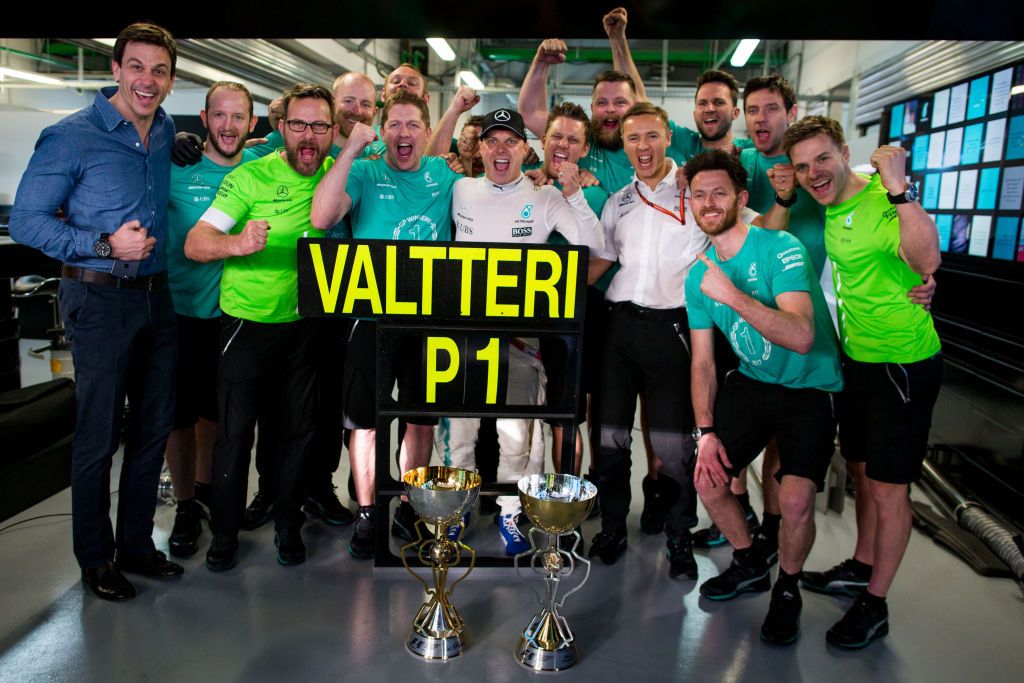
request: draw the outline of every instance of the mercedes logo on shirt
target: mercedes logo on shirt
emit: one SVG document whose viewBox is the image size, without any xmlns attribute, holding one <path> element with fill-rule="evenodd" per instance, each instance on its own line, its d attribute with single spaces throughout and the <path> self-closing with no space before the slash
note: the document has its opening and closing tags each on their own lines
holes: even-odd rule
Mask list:
<svg viewBox="0 0 1024 683">
<path fill-rule="evenodd" d="M 510 120 L 511 117 L 509 112 L 506 110 L 500 110 L 496 112 L 494 117 L 496 121 L 506 122 Z"/>
<path fill-rule="evenodd" d="M 288 196 L 288 188 L 284 185 L 280 185 L 277 189 L 276 193 L 278 197 L 284 197 Z"/>
</svg>

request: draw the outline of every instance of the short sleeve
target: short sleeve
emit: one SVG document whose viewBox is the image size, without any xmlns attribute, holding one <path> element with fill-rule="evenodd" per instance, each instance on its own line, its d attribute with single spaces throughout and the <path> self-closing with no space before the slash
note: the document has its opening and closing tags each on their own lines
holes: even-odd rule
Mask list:
<svg viewBox="0 0 1024 683">
<path fill-rule="evenodd" d="M 684 287 L 688 322 L 691 329 L 709 329 L 714 327 L 714 323 L 706 306 L 707 298 L 700 290 L 700 284 L 707 267 L 698 261 L 691 269 L 686 279 Z"/>
</svg>

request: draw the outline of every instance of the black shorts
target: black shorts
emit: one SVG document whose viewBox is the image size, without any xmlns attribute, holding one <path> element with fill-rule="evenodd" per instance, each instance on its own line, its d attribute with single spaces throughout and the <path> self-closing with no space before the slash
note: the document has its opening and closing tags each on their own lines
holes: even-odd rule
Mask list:
<svg viewBox="0 0 1024 683">
<path fill-rule="evenodd" d="M 178 346 L 177 378 L 174 429 L 182 429 L 195 425 L 200 418 L 214 422 L 218 421 L 217 398 L 217 367 L 220 348 L 220 318 L 205 319 L 176 315 Z"/>
<path fill-rule="evenodd" d="M 733 467 L 727 471 L 734 477 L 755 459 L 774 436 L 778 442 L 781 466 L 776 476 L 779 481 L 787 474 L 813 480 L 819 491 L 823 490 L 825 477 L 833 453 L 837 418 L 833 394 L 819 389 L 799 389 L 761 382 L 750 378 L 738 371 L 729 372 L 719 392 L 715 406 L 715 427 Z"/>
<path fill-rule="evenodd" d="M 849 461 L 866 463 L 866 475 L 876 481 L 898 484 L 911 483 L 919 477 L 927 447 L 933 409 L 940 389 L 942 377 L 942 357 L 941 353 L 924 360 L 908 364 L 886 363 L 865 363 L 843 357 L 845 387 L 840 396 L 840 443 L 843 457 Z"/>
<path fill-rule="evenodd" d="M 375 321 L 357 320 L 353 324 L 344 362 L 343 383 L 344 427 L 348 429 L 376 429 L 377 346 Z M 386 385 L 392 387 L 397 379 L 400 402 L 424 403 L 425 397 L 422 374 L 422 353 L 419 336 L 406 336 L 396 338 L 392 367 L 393 376 Z M 437 418 L 412 416 L 404 418 L 407 423 L 419 425 L 436 425 Z"/>
</svg>

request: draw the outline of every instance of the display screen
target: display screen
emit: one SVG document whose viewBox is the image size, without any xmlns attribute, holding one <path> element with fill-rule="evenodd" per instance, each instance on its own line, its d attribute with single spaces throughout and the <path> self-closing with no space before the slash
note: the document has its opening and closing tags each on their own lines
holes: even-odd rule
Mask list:
<svg viewBox="0 0 1024 683">
<path fill-rule="evenodd" d="M 936 222 L 943 253 L 1024 263 L 1024 232 L 1022 226 L 1024 191 L 1024 66 L 1023 62 L 979 75 L 933 92 L 887 107 L 881 129 L 882 143 L 901 146 L 908 150 L 908 172 L 918 188 L 922 205 Z"/>
</svg>

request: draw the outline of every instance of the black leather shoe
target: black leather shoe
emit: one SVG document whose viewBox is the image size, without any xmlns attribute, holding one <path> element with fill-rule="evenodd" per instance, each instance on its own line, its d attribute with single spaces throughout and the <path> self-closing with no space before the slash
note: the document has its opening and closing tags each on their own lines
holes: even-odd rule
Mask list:
<svg viewBox="0 0 1024 683">
<path fill-rule="evenodd" d="M 135 597 L 136 592 L 133 586 L 119 570 L 113 562 L 108 561 L 98 568 L 82 569 L 82 580 L 85 586 L 98 598 L 110 601 L 124 601 Z"/>
<path fill-rule="evenodd" d="M 273 507 L 273 498 L 269 495 L 257 491 L 252 501 L 244 512 L 241 527 L 244 530 L 253 530 L 262 526 L 271 519 Z"/>
<path fill-rule="evenodd" d="M 170 554 L 176 557 L 192 557 L 198 550 L 198 539 L 202 532 L 201 518 L 202 514 L 202 505 L 194 498 L 178 502 L 174 524 L 168 542 Z"/>
<path fill-rule="evenodd" d="M 693 552 L 693 540 L 691 535 L 688 533 L 676 539 L 672 538 L 667 540 L 667 548 L 669 559 L 669 578 L 678 579 L 684 576 L 695 581 L 698 577 L 698 569 Z"/>
<path fill-rule="evenodd" d="M 330 526 L 344 526 L 354 522 L 354 514 L 342 504 L 331 486 L 327 490 L 308 497 L 302 509 L 308 514 L 320 519 Z"/>
<path fill-rule="evenodd" d="M 215 534 L 212 540 L 206 556 L 206 565 L 209 570 L 216 572 L 225 571 L 231 568 L 235 565 L 237 552 L 239 547 L 237 536 L 226 534 Z"/>
<path fill-rule="evenodd" d="M 300 564 L 304 562 L 306 558 L 306 548 L 302 539 L 300 529 L 296 528 L 290 529 L 283 528 L 276 531 L 274 542 L 278 549 L 277 562 L 283 566 L 288 566 Z"/>
<path fill-rule="evenodd" d="M 141 557 L 133 556 L 123 556 L 119 554 L 116 563 L 117 568 L 124 572 L 134 573 L 153 578 L 167 578 L 184 574 L 184 568 L 175 562 L 169 561 L 163 552 L 155 550 L 147 555 Z"/>
<path fill-rule="evenodd" d="M 616 532 L 601 532 L 596 535 L 591 543 L 588 555 L 590 558 L 597 557 L 605 564 L 610 565 L 615 563 L 620 555 L 624 552 L 627 546 L 627 536 L 624 529 Z"/>
</svg>

